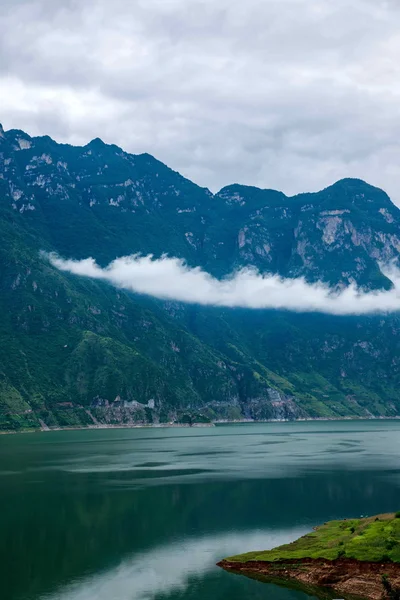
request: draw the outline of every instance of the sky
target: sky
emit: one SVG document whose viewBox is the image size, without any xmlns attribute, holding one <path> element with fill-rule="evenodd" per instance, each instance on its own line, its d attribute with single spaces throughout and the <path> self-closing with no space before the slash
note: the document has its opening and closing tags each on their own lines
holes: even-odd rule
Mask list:
<svg viewBox="0 0 400 600">
<path fill-rule="evenodd" d="M 56 141 L 84 144 L 97 136 L 132 153 L 149 152 L 190 179 L 215 191 L 233 182 L 283 190 L 287 194 L 318 190 L 343 177 L 358 177 L 386 190 L 396 204 L 400 204 L 400 0 L 203 0 L 11 0 L 2 0 L 2 33 L 0 39 L 0 119 L 5 129 L 20 128 L 32 135 L 50 134 Z"/>
</svg>

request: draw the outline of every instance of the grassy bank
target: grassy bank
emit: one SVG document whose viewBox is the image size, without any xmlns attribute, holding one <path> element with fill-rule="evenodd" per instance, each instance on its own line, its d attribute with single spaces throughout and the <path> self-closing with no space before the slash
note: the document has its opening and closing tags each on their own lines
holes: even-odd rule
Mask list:
<svg viewBox="0 0 400 600">
<path fill-rule="evenodd" d="M 256 561 L 271 562 L 305 558 L 334 560 L 344 558 L 370 562 L 391 562 L 400 563 L 400 513 L 394 514 L 385 514 L 367 518 L 357 519 L 349 519 L 328 522 L 306 535 L 291 543 L 266 551 L 255 551 L 227 558 L 228 562 L 238 562 L 242 563 Z"/>
</svg>

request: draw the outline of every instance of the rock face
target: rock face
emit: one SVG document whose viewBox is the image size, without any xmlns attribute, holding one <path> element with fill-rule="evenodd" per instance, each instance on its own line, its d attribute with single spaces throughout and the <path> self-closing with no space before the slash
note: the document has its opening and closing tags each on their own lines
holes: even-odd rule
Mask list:
<svg viewBox="0 0 400 600">
<path fill-rule="evenodd" d="M 2 314 L 0 345 L 0 428 L 94 424 L 160 422 L 195 418 L 214 419 L 283 419 L 348 416 L 400 415 L 399 317 L 339 318 L 321 315 L 298 315 L 279 312 L 226 310 L 183 305 L 134 296 L 98 282 L 84 280 L 56 271 L 39 253 L 44 250 L 79 259 L 92 256 L 103 266 L 116 257 L 135 253 L 177 256 L 220 277 L 246 265 L 287 277 L 302 276 L 311 281 L 322 280 L 339 287 L 352 282 L 369 289 L 387 288 L 392 284 L 381 271 L 380 264 L 398 260 L 400 245 L 400 213 L 384 192 L 358 180 L 343 180 L 321 192 L 288 198 L 283 193 L 232 184 L 214 195 L 206 188 L 200 188 L 149 155 L 132 155 L 96 139 L 82 148 L 59 144 L 48 137 L 33 138 L 19 130 L 0 131 L 0 206 L 2 245 L 0 249 L 0 307 Z"/>
<path fill-rule="evenodd" d="M 327 598 L 333 598 L 335 594 L 342 598 L 348 598 L 364 600 L 391 600 L 398 597 L 400 586 L 400 565 L 387 563 L 372 563 L 362 562 L 346 559 L 331 561 L 305 559 L 300 561 L 288 561 L 272 563 L 255 562 L 254 564 L 244 563 L 239 564 L 223 561 L 218 565 L 229 571 L 242 574 L 268 582 L 279 583 L 290 587 L 293 582 L 300 583 L 299 589 L 311 593 L 322 599 Z M 330 594 L 328 590 L 332 590 L 334 594 Z"/>
<path fill-rule="evenodd" d="M 149 155 L 130 155 L 116 146 L 109 146 L 97 139 L 82 148 L 60 145 L 47 137 L 32 138 L 22 131 L 11 130 L 0 137 L 0 175 L 2 179 L 2 202 L 18 214 L 29 212 L 32 223 L 45 229 L 53 248 L 79 259 L 95 252 L 97 260 L 109 261 L 116 256 L 135 252 L 161 254 L 165 252 L 184 258 L 195 265 L 203 266 L 216 275 L 229 273 L 235 268 L 251 264 L 264 272 L 276 272 L 286 276 L 302 275 L 311 280 L 320 279 L 333 283 L 348 283 L 353 281 L 378 288 L 386 281 L 379 269 L 379 263 L 398 258 L 400 249 L 400 212 L 384 192 L 358 180 L 342 180 L 319 193 L 303 194 L 290 198 L 279 192 L 237 185 L 228 186 L 215 195 L 187 180 Z M 95 240 L 96 234 L 107 234 L 107 240 Z"/>
</svg>

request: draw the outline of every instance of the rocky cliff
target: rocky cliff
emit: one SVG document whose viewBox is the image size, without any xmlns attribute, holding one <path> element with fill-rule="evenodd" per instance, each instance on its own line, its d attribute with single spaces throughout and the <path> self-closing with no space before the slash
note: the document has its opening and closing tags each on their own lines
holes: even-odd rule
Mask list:
<svg viewBox="0 0 400 600">
<path fill-rule="evenodd" d="M 0 307 L 2 312 L 0 344 L 0 428 L 116 423 L 159 422 L 249 418 L 253 419 L 385 415 L 400 415 L 398 339 L 400 324 L 398 316 L 336 317 L 328 315 L 212 308 L 161 301 L 131 294 L 105 284 L 57 271 L 40 252 L 44 250 L 79 259 L 92 256 L 103 266 L 114 258 L 135 253 L 176 256 L 219 277 L 250 264 L 265 273 L 325 281 L 339 288 L 353 282 L 366 289 L 390 288 L 392 282 L 381 272 L 381 263 L 398 260 L 400 245 L 400 212 L 384 192 L 358 180 L 343 180 L 318 193 L 287 197 L 279 192 L 231 184 L 216 194 L 192 183 L 149 155 L 132 155 L 96 139 L 84 147 L 62 146 L 48 137 L 32 138 L 21 130 L 0 131 L 0 207 L 2 242 L 0 250 Z"/>
</svg>

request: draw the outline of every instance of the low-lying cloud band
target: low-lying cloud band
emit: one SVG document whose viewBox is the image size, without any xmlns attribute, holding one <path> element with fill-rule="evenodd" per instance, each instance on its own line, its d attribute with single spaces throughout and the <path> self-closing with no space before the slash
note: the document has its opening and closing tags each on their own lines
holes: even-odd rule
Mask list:
<svg viewBox="0 0 400 600">
<path fill-rule="evenodd" d="M 319 312 L 337 315 L 355 315 L 396 312 L 400 310 L 400 272 L 393 268 L 385 271 L 393 283 L 393 289 L 365 292 L 352 285 L 338 292 L 321 282 L 310 284 L 302 278 L 286 279 L 270 274 L 262 275 L 254 268 L 245 268 L 220 281 L 198 267 L 192 269 L 183 260 L 166 256 L 156 259 L 151 255 L 143 256 L 135 255 L 118 258 L 102 269 L 92 257 L 82 260 L 65 260 L 53 254 L 48 259 L 58 269 L 78 275 L 107 281 L 117 287 L 158 298 L 195 304 L 225 307 L 240 307 L 254 309 L 277 309 L 301 312 Z"/>
</svg>

